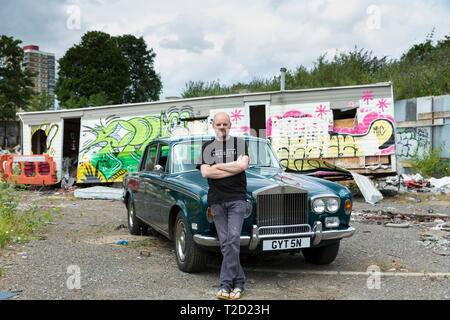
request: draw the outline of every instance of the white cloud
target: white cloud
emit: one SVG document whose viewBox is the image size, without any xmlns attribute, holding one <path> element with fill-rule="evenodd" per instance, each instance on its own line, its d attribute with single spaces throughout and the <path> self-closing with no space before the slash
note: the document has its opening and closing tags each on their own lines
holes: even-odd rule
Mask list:
<svg viewBox="0 0 450 320">
<path fill-rule="evenodd" d="M 372 50 L 375 55 L 397 58 L 412 45 L 423 41 L 435 26 L 435 39 L 442 39 L 450 28 L 449 16 L 450 4 L 445 1 L 434 0 L 430 1 L 346 0 L 269 0 L 255 1 L 221 0 L 203 1 L 91 0 L 42 1 L 30 11 L 30 1 L 17 0 L 2 4 L 0 15 L 0 29 L 8 35 L 24 40 L 24 44 L 39 44 L 42 50 L 55 53 L 57 58 L 61 57 L 68 48 L 79 42 L 82 35 L 89 30 L 100 30 L 114 35 L 131 34 L 144 37 L 147 43 L 156 52 L 155 69 L 162 77 L 164 91 L 161 97 L 179 95 L 189 80 L 219 81 L 226 84 L 249 81 L 259 77 L 271 78 L 279 73 L 279 69 L 283 66 L 293 70 L 300 65 L 311 67 L 320 54 L 327 53 L 330 58 L 338 51 L 350 50 L 356 47 Z M 66 26 L 68 15 L 66 10 L 68 5 L 79 6 L 81 22 L 79 29 L 69 30 Z M 369 28 L 368 21 L 372 16 L 367 9 L 373 5 L 379 10 L 379 28 Z"/>
</svg>

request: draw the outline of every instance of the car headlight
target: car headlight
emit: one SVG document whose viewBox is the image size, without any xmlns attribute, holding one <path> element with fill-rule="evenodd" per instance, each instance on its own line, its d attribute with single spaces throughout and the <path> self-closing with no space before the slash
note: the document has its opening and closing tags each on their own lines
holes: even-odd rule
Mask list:
<svg viewBox="0 0 450 320">
<path fill-rule="evenodd" d="M 246 212 L 244 216 L 244 219 L 249 217 L 251 215 L 253 206 L 252 201 L 247 199 L 246 201 L 247 205 Z"/>
<path fill-rule="evenodd" d="M 328 198 L 326 203 L 326 207 L 328 212 L 333 213 L 337 212 L 339 208 L 339 201 L 335 198 Z"/>
<path fill-rule="evenodd" d="M 325 210 L 325 202 L 321 199 L 319 198 L 314 200 L 312 206 L 313 211 L 317 214 L 320 214 L 324 212 Z"/>
</svg>

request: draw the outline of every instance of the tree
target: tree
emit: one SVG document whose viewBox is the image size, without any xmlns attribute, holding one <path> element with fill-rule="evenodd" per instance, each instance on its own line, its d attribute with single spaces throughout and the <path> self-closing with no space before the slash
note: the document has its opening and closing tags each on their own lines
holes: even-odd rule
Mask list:
<svg viewBox="0 0 450 320">
<path fill-rule="evenodd" d="M 54 97 L 50 95 L 48 95 L 46 91 L 44 91 L 39 94 L 35 94 L 31 100 L 29 104 L 30 104 L 29 110 L 26 111 L 41 111 L 50 110 L 54 108 Z"/>
<path fill-rule="evenodd" d="M 151 48 L 147 50 L 147 45 L 142 37 L 138 38 L 132 35 L 123 35 L 115 38 L 117 41 L 118 46 L 128 63 L 129 67 L 128 71 L 130 76 L 130 84 L 127 86 L 123 95 L 123 103 L 132 103 L 139 102 L 154 101 L 159 99 L 159 95 L 162 89 L 162 84 L 159 76 L 155 71 L 153 66 L 156 55 Z"/>
<path fill-rule="evenodd" d="M 24 55 L 23 49 L 18 45 L 23 42 L 19 40 L 13 40 L 15 38 L 2 35 L 0 39 L 0 120 L 15 120 L 16 116 L 16 110 L 20 108 L 27 110 L 27 101 L 30 99 L 33 92 L 31 88 L 33 85 L 31 78 L 33 74 L 31 72 L 22 70 L 21 65 Z"/>
<path fill-rule="evenodd" d="M 89 99 L 83 96 L 81 98 L 77 99 L 76 98 L 72 96 L 69 100 L 66 101 L 65 106 L 65 107 L 69 109 L 84 108 L 96 106 L 100 106 L 109 105 L 113 104 L 113 103 L 109 98 L 106 93 L 102 91 L 102 92 L 97 93 L 90 96 Z"/>
<path fill-rule="evenodd" d="M 77 44 L 69 49 L 62 58 L 58 60 L 59 65 L 58 78 L 55 88 L 55 92 L 61 105 L 69 108 L 79 104 L 88 106 L 85 99 L 89 100 L 91 96 L 102 92 L 106 95 L 107 99 L 113 103 L 122 103 L 124 91 L 130 85 L 129 68 L 127 60 L 122 54 L 115 39 L 108 34 L 98 31 L 90 31 L 83 35 L 80 44 Z"/>
</svg>

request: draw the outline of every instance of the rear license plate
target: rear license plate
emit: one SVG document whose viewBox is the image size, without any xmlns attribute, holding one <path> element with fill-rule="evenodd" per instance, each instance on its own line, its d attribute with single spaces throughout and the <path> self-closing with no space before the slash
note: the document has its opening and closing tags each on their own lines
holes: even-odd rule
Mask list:
<svg viewBox="0 0 450 320">
<path fill-rule="evenodd" d="M 302 238 L 292 238 L 284 239 L 268 240 L 264 240 L 263 243 L 263 251 L 280 250 L 296 249 L 301 248 L 309 248 L 310 246 L 310 239 L 309 237 L 306 237 Z"/>
</svg>

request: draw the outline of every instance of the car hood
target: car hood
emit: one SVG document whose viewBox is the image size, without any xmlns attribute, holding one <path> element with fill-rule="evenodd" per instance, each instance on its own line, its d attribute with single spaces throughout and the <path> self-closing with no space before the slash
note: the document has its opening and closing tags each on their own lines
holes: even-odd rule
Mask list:
<svg viewBox="0 0 450 320">
<path fill-rule="evenodd" d="M 297 187 L 306 190 L 310 196 L 321 194 L 330 194 L 343 195 L 342 192 L 348 192 L 345 187 L 330 181 L 301 174 L 284 172 L 283 170 L 274 168 L 255 167 L 246 169 L 247 185 L 247 192 L 250 198 L 254 192 L 263 188 L 287 185 Z M 189 189 L 189 190 L 197 193 L 201 196 L 207 194 L 209 188 L 207 180 L 201 176 L 200 171 L 189 171 L 169 178 L 174 183 Z"/>
</svg>

